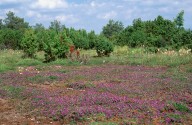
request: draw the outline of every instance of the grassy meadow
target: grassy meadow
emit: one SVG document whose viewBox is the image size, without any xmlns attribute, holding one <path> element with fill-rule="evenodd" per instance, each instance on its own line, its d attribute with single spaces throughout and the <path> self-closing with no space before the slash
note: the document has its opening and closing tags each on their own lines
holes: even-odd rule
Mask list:
<svg viewBox="0 0 192 125">
<path fill-rule="evenodd" d="M 174 51 L 160 51 L 156 53 L 147 53 L 144 48 L 132 48 L 116 46 L 114 51 L 110 57 L 97 57 L 95 50 L 80 50 L 81 56 L 86 56 L 86 63 L 81 62 L 69 59 L 59 59 L 50 63 L 43 63 L 44 59 L 44 52 L 38 52 L 35 59 L 22 59 L 23 51 L 13 50 L 0 50 L 0 124 L 13 124 L 16 122 L 19 124 L 73 124 L 104 125 L 147 124 L 157 125 L 162 124 L 192 124 L 192 53 L 186 50 Z"/>
</svg>

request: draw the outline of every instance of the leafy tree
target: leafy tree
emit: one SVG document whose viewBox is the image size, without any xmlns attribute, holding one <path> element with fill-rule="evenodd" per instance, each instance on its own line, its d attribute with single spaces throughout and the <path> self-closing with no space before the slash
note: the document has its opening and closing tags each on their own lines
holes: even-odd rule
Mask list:
<svg viewBox="0 0 192 125">
<path fill-rule="evenodd" d="M 20 44 L 20 45 L 24 52 L 24 57 L 34 58 L 35 56 L 36 51 L 37 53 L 38 48 L 38 44 L 36 36 L 34 32 L 34 30 L 30 29 L 31 30 L 26 30 L 23 38 L 22 39 L 21 43 Z"/>
<path fill-rule="evenodd" d="M 133 26 L 134 30 L 143 30 L 144 28 L 144 22 L 140 19 L 142 18 L 137 18 L 139 19 L 134 19 L 133 22 Z"/>
<path fill-rule="evenodd" d="M 177 16 L 174 20 L 174 21 L 178 27 L 179 28 L 183 27 L 184 23 L 184 10 L 180 11 L 182 12 L 179 12 Z"/>
<path fill-rule="evenodd" d="M 117 38 L 113 36 L 117 36 L 124 28 L 123 23 L 119 21 L 109 20 L 108 24 L 107 25 L 103 27 L 102 32 L 103 35 L 107 38 L 111 40 L 114 40 L 111 38 Z"/>
<path fill-rule="evenodd" d="M 60 34 L 58 33 L 62 31 L 62 27 L 60 22 L 56 20 L 55 19 L 52 23 L 51 21 L 51 24 L 49 28 L 49 29 L 54 30 L 55 30 L 56 33 L 58 34 Z"/>
<path fill-rule="evenodd" d="M 192 31 L 190 30 L 188 30 L 184 32 L 181 37 L 181 46 L 186 46 L 187 48 L 192 49 Z"/>
<path fill-rule="evenodd" d="M 23 20 L 25 19 L 15 16 L 15 13 L 14 13 L 10 11 L 6 14 L 8 16 L 4 19 L 5 25 L 6 28 L 15 29 L 15 30 L 24 29 L 29 27 L 29 24 L 28 23 Z"/>
<path fill-rule="evenodd" d="M 36 23 L 34 27 L 33 25 L 33 29 L 35 30 L 35 33 L 40 32 L 46 29 L 45 28 L 43 25 L 44 24 L 38 23 Z"/>
<path fill-rule="evenodd" d="M 2 45 L 0 45 L 2 49 L 18 49 L 20 48 L 19 44 L 22 38 L 23 34 L 22 32 L 18 30 L 14 30 L 6 28 L 2 28 L 4 29 L 0 30 L 0 44 Z"/>
<path fill-rule="evenodd" d="M 136 31 L 131 34 L 129 43 L 128 43 L 130 47 L 135 47 L 144 45 L 145 42 L 147 37 L 146 36 L 145 32 L 142 31 L 142 30 L 138 30 Z"/>
<path fill-rule="evenodd" d="M 161 36 L 162 41 L 161 39 L 161 41 L 165 43 L 160 43 L 163 45 L 159 45 L 157 46 L 162 46 L 162 47 L 166 46 L 170 46 L 172 44 L 173 36 L 175 35 L 176 31 L 176 27 L 175 23 L 169 20 L 164 19 L 162 16 L 158 16 L 154 21 L 154 28 L 152 32 L 155 36 Z"/>
<path fill-rule="evenodd" d="M 129 46 L 130 45 L 129 41 L 130 43 L 130 37 L 133 32 L 134 32 L 134 28 L 131 26 L 126 27 L 119 35 L 118 35 L 116 43 L 118 45 L 124 46 L 125 45 Z"/>
<path fill-rule="evenodd" d="M 1 42 L 1 46 L 3 46 L 3 48 L 14 49 L 20 49 L 20 43 L 22 38 L 25 31 L 25 28 L 26 30 L 29 26 L 28 23 L 23 20 L 25 19 L 15 16 L 15 14 L 13 12 L 9 11 L 6 15 L 8 16 L 5 19 L 1 20 L 0 21 L 0 29 L 2 29 L 2 33 L 0 35 Z"/>
<path fill-rule="evenodd" d="M 3 22 L 2 18 L 1 20 L 0 18 L 0 30 L 4 27 Z"/>
</svg>

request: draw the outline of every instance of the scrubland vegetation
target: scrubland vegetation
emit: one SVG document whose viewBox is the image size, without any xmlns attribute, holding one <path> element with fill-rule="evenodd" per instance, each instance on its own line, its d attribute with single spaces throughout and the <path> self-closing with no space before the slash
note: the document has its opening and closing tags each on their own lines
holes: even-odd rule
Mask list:
<svg viewBox="0 0 192 125">
<path fill-rule="evenodd" d="M 132 25 L 125 28 L 121 22 L 110 20 L 99 35 L 93 31 L 89 32 L 83 29 L 77 30 L 73 28 L 67 28 L 58 21 L 53 21 L 48 29 L 41 24 L 37 24 L 33 27 L 29 26 L 23 19 L 16 16 L 10 11 L 5 19 L 0 21 L 0 119 L 0 124 L 84 124 L 97 125 L 152 124 L 156 125 L 161 124 L 192 124 L 192 56 L 191 52 L 192 42 L 192 31 L 183 28 L 183 19 L 184 11 L 181 11 L 173 21 L 165 19 L 159 15 L 155 20 L 147 21 L 143 21 L 139 19 L 134 20 Z"/>
</svg>

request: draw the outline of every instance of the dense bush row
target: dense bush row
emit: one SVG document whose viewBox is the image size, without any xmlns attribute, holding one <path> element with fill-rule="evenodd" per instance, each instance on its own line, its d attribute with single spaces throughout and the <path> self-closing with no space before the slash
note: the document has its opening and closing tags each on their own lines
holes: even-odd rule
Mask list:
<svg viewBox="0 0 192 125">
<path fill-rule="evenodd" d="M 192 32 L 191 30 L 187 30 L 183 28 L 183 17 L 184 11 L 181 11 L 178 15 L 174 21 L 169 20 L 165 19 L 161 16 L 158 16 L 155 20 L 149 21 L 143 21 L 140 19 L 136 19 L 133 21 L 133 25 L 131 26 L 126 27 L 118 36 L 115 42 L 119 45 L 126 45 L 130 47 L 139 47 L 143 46 L 150 50 L 154 51 L 158 49 L 156 48 L 162 48 L 179 49 L 182 47 L 192 49 Z"/>
<path fill-rule="evenodd" d="M 37 51 L 44 51 L 45 53 L 45 62 L 49 62 L 54 61 L 58 58 L 66 58 L 66 56 L 69 51 L 69 47 L 74 45 L 76 49 L 96 49 L 98 56 L 109 56 L 109 55 L 113 50 L 113 45 L 109 40 L 105 38 L 101 35 L 96 35 L 94 31 L 87 33 L 87 31 L 83 29 L 79 30 L 75 30 L 74 28 L 67 28 L 58 21 L 56 20 L 52 22 L 49 28 L 45 28 L 42 24 L 37 24 L 33 27 L 29 27 L 28 23 L 24 22 L 24 19 L 15 16 L 13 12 L 9 12 L 4 20 L 0 20 L 0 49 L 22 49 L 24 52 L 24 57 L 34 58 Z"/>
<path fill-rule="evenodd" d="M 55 61 L 58 58 L 66 58 L 66 55 L 69 51 L 69 47 L 73 45 L 77 49 L 96 49 L 98 56 L 109 56 L 112 51 L 113 53 L 113 44 L 132 47 L 145 47 L 149 51 L 153 52 L 157 52 L 158 48 L 176 49 L 180 49 L 182 47 L 192 49 L 192 31 L 183 28 L 184 22 L 183 15 L 184 17 L 184 11 L 181 11 L 173 21 L 165 19 L 161 16 L 158 16 L 156 19 L 148 21 L 143 21 L 140 19 L 134 19 L 133 24 L 124 28 L 122 22 L 111 20 L 109 22 L 103 29 L 100 35 L 96 35 L 94 31 L 88 32 L 83 29 L 77 30 L 73 28 L 68 28 L 63 25 L 57 20 L 51 22 L 49 28 L 45 28 L 42 24 L 37 24 L 32 27 L 22 18 L 18 17 L 12 12 L 8 12 L 6 19 L 0 19 L 0 49 L 22 49 L 24 52 L 24 57 L 34 58 L 37 51 L 45 51 L 45 62 Z"/>
</svg>

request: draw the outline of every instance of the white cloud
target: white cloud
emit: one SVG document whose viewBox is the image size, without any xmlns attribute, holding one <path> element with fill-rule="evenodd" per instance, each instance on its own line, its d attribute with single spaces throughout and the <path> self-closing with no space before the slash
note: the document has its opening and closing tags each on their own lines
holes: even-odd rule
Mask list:
<svg viewBox="0 0 192 125">
<path fill-rule="evenodd" d="M 102 7 L 106 4 L 104 3 L 98 3 L 94 1 L 93 0 L 90 4 L 91 7 Z"/>
<path fill-rule="evenodd" d="M 190 22 L 192 18 L 190 15 L 192 12 L 192 7 L 191 9 L 192 1 L 190 0 L 132 0 L 76 0 L 78 1 L 72 0 L 73 1 L 67 0 L 0 0 L 0 14 L 1 18 L 6 16 L 5 14 L 9 11 L 15 12 L 17 16 L 27 18 L 30 23 L 40 23 L 47 24 L 54 20 L 58 20 L 62 23 L 74 27 L 83 27 L 87 29 L 95 29 L 97 32 L 102 29 L 102 26 L 106 24 L 107 20 L 112 19 L 118 20 L 123 22 L 125 26 L 130 25 L 133 19 L 140 18 L 143 20 L 152 20 L 159 15 L 163 15 L 162 16 L 168 19 L 173 19 L 181 10 L 185 10 L 185 23 L 188 27 L 192 26 Z"/>
<path fill-rule="evenodd" d="M 106 20 L 115 18 L 117 15 L 118 14 L 114 11 L 112 11 L 110 12 L 98 14 L 97 18 L 104 19 Z"/>
<path fill-rule="evenodd" d="M 32 3 L 31 7 L 34 8 L 49 9 L 65 8 L 69 7 L 68 6 L 68 3 L 64 0 L 38 0 L 34 3 Z"/>
<path fill-rule="evenodd" d="M 42 15 L 38 12 L 29 10 L 30 11 L 27 11 L 26 15 L 29 17 L 33 18 L 34 17 L 40 18 L 44 16 Z"/>
<path fill-rule="evenodd" d="M 72 24 L 77 22 L 80 20 L 73 15 L 71 14 L 69 15 L 59 15 L 55 17 L 55 19 L 63 23 L 68 23 Z"/>
</svg>

